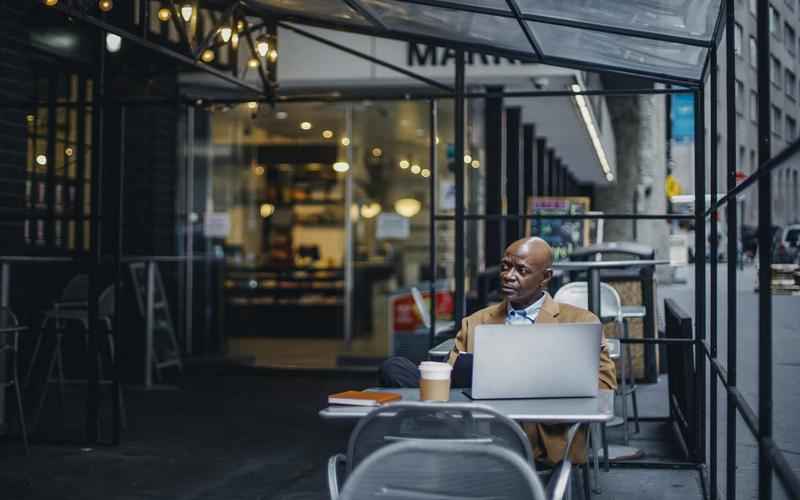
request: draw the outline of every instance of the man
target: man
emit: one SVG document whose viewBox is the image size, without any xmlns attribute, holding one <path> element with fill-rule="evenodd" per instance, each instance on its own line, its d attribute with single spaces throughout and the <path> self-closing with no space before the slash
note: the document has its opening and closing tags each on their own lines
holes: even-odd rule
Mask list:
<svg viewBox="0 0 800 500">
<path fill-rule="evenodd" d="M 545 290 L 553 276 L 553 253 L 549 244 L 540 238 L 535 237 L 516 241 L 507 248 L 500 267 L 501 291 L 506 300 L 480 310 L 462 320 L 461 328 L 456 336 L 454 348 L 449 357 L 449 363 L 453 366 L 461 353 L 472 352 L 474 344 L 474 327 L 483 324 L 495 324 L 576 323 L 599 322 L 598 318 L 589 311 L 565 304 L 556 303 Z M 568 424 L 546 425 L 527 423 L 522 426 L 531 441 L 536 461 L 552 465 L 560 461 L 564 455 Z M 413 387 L 419 385 L 419 371 L 409 360 L 394 358 L 383 364 L 381 376 L 383 384 L 387 386 Z M 600 354 L 599 377 L 599 388 L 612 390 L 616 388 L 615 367 L 608 354 L 604 336 Z M 573 463 L 585 463 L 585 431 L 577 435 L 570 454 Z"/>
</svg>

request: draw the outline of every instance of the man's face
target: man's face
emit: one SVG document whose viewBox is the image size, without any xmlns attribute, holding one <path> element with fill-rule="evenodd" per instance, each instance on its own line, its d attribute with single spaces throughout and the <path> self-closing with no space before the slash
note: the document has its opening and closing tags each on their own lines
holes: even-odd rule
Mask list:
<svg viewBox="0 0 800 500">
<path fill-rule="evenodd" d="M 525 308 L 538 299 L 552 277 L 552 271 L 541 259 L 537 259 L 528 245 L 511 246 L 507 249 L 500 266 L 501 292 L 514 308 Z"/>
</svg>

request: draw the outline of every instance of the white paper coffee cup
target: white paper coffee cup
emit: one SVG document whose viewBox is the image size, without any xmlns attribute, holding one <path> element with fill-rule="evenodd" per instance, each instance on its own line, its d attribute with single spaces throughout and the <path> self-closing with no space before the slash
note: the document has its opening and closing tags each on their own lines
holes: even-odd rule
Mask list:
<svg viewBox="0 0 800 500">
<path fill-rule="evenodd" d="M 423 362 L 419 365 L 420 375 L 420 399 L 423 401 L 445 401 L 449 400 L 450 384 L 450 379 L 452 368 L 448 363 L 434 362 Z"/>
</svg>

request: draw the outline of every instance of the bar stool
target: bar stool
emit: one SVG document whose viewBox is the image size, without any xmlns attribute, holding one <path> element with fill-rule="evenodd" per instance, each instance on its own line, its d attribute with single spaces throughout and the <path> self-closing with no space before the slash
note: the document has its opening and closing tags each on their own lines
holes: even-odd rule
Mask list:
<svg viewBox="0 0 800 500">
<path fill-rule="evenodd" d="M 10 371 L 11 375 L 10 379 L 2 384 L 4 391 L 13 385 L 17 401 L 19 425 L 26 455 L 29 455 L 29 448 L 25 418 L 24 406 L 22 400 L 21 387 L 18 370 L 19 340 L 20 333 L 27 331 L 27 327 L 20 326 L 16 316 L 9 308 L 0 306 L 0 339 L 4 340 L 0 344 L 0 354 L 10 352 L 11 367 Z M 11 337 L 9 342 L 7 337 Z"/>
<path fill-rule="evenodd" d="M 64 307 L 61 301 L 61 307 L 54 308 L 46 312 L 41 332 L 36 346 L 27 377 L 29 378 L 42 343 L 42 338 L 45 334 L 47 325 L 51 322 L 55 322 L 56 327 L 55 336 L 55 345 L 49 360 L 45 385 L 40 396 L 39 404 L 33 422 L 33 429 L 37 427 L 40 415 L 46 401 L 49 385 L 57 382 L 59 386 L 59 395 L 63 403 L 64 370 L 63 365 L 62 345 L 64 334 L 64 325 L 71 322 L 76 323 L 83 328 L 85 345 L 88 347 L 89 323 L 88 308 L 74 307 L 77 303 L 73 301 L 70 307 Z M 98 302 L 98 319 L 105 327 L 110 360 L 113 366 L 116 357 L 113 333 L 113 317 L 115 309 L 113 286 L 109 286 L 100 295 Z M 99 383 L 105 385 L 112 384 L 111 380 L 105 379 L 102 352 L 98 352 L 97 359 Z M 123 429 L 127 427 L 126 413 L 122 391 L 119 391 L 119 400 L 121 423 Z M 57 367 L 59 376 L 54 379 L 54 371 Z"/>
</svg>

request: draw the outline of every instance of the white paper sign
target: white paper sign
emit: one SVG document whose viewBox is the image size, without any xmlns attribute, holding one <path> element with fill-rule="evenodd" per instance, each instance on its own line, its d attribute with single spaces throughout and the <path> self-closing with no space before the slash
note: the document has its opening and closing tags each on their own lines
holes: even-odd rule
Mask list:
<svg viewBox="0 0 800 500">
<path fill-rule="evenodd" d="M 439 184 L 439 210 L 443 211 L 454 210 L 456 206 L 455 195 L 456 188 L 454 180 L 441 180 Z"/>
<path fill-rule="evenodd" d="M 214 212 L 210 213 L 206 212 L 204 220 L 204 232 L 207 237 L 212 238 L 227 238 L 231 228 L 230 217 L 227 212 Z"/>
<path fill-rule="evenodd" d="M 410 235 L 410 220 L 397 214 L 383 213 L 377 217 L 376 234 L 376 239 L 408 239 Z"/>
</svg>

